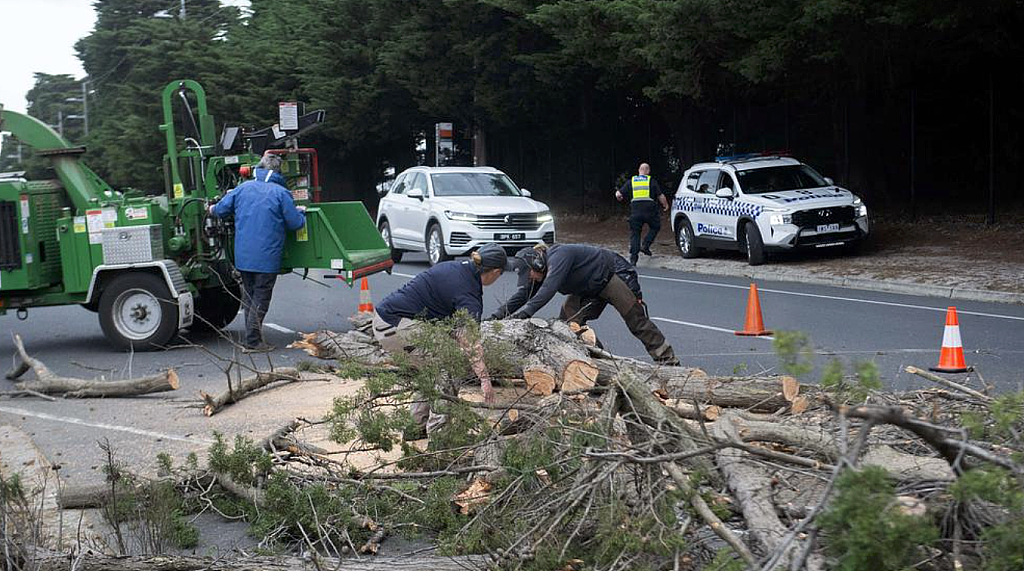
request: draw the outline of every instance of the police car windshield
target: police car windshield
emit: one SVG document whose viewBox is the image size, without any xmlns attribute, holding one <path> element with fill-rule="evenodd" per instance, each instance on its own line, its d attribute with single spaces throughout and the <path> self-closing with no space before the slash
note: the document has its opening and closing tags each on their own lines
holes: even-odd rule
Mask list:
<svg viewBox="0 0 1024 571">
<path fill-rule="evenodd" d="M 506 175 L 493 173 L 440 173 L 431 175 L 435 196 L 521 196 L 519 189 Z"/>
<path fill-rule="evenodd" d="M 827 186 L 826 181 L 816 172 L 805 165 L 788 165 L 744 170 L 738 170 L 736 174 L 742 191 L 747 194 L 759 194 L 820 187 Z"/>
</svg>

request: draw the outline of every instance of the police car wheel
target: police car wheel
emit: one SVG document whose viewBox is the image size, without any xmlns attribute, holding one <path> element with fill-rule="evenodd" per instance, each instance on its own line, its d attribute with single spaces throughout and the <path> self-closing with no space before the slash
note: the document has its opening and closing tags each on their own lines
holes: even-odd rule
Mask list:
<svg viewBox="0 0 1024 571">
<path fill-rule="evenodd" d="M 763 242 L 760 232 L 756 224 L 749 222 L 745 226 L 745 249 L 749 265 L 759 265 L 764 263 L 765 257 Z"/>
<path fill-rule="evenodd" d="M 695 245 L 694 235 L 689 221 L 685 218 L 681 218 L 677 225 L 676 242 L 681 254 L 683 258 L 689 259 L 698 257 L 702 253 L 702 249 Z"/>
</svg>

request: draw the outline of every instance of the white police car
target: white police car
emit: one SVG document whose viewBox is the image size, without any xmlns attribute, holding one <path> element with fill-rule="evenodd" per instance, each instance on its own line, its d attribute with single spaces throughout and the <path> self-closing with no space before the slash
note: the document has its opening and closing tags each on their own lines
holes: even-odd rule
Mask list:
<svg viewBox="0 0 1024 571">
<path fill-rule="evenodd" d="M 745 252 L 750 265 L 763 264 L 766 251 L 777 251 L 803 247 L 825 247 L 857 244 L 869 233 L 867 209 L 860 198 L 823 177 L 810 167 L 792 158 L 782 157 L 749 156 L 743 158 L 696 164 L 686 171 L 672 202 L 671 219 L 678 247 L 684 258 L 698 257 L 704 249 L 727 249 Z"/>
</svg>

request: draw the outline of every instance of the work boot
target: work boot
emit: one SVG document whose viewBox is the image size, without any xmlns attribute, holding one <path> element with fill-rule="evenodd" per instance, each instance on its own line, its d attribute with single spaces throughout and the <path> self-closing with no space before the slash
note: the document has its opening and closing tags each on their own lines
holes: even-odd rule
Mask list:
<svg viewBox="0 0 1024 571">
<path fill-rule="evenodd" d="M 638 254 L 634 253 L 630 255 L 629 261 L 632 266 L 636 266 L 636 265 L 638 261 Z"/>
<path fill-rule="evenodd" d="M 666 366 L 680 366 L 680 362 L 676 356 L 675 356 L 673 348 L 666 342 L 650 353 L 655 362 L 659 365 Z"/>
<path fill-rule="evenodd" d="M 269 344 L 265 342 L 263 342 L 258 345 L 254 346 L 247 346 L 243 348 L 242 352 L 246 354 L 259 353 L 264 353 L 273 351 L 277 348 L 273 345 Z"/>
<path fill-rule="evenodd" d="M 652 256 L 653 255 L 650 249 L 650 245 L 649 245 L 642 247 L 640 251 L 644 254 L 648 256 Z"/>
</svg>

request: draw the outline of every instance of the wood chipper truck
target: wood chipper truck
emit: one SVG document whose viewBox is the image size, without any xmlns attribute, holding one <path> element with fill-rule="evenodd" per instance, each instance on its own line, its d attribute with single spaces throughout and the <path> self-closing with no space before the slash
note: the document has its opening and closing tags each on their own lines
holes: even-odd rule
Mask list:
<svg viewBox="0 0 1024 571">
<path fill-rule="evenodd" d="M 213 117 L 208 114 L 205 92 L 194 80 L 175 80 L 162 91 L 163 131 L 168 152 L 164 157 L 165 190 L 153 196 L 136 190 L 116 191 L 79 160 L 85 149 L 71 145 L 47 125 L 28 115 L 0 109 L 0 127 L 50 161 L 55 179 L 27 180 L 22 173 L 0 174 L 0 316 L 12 312 L 24 320 L 30 308 L 75 304 L 97 313 L 104 335 L 115 348 L 147 351 L 167 345 L 183 328 L 221 329 L 235 318 L 241 304 L 240 285 L 233 267 L 233 222 L 208 215 L 208 206 L 246 179 L 264 152 L 280 153 L 283 173 L 297 205 L 306 205 L 306 227 L 288 234 L 282 259 L 282 273 L 300 269 L 329 269 L 351 286 L 355 279 L 392 268 L 390 251 L 361 202 L 320 202 L 316 150 L 298 147 L 297 138 L 323 121 L 323 110 L 300 115 L 295 104 L 281 104 L 281 122 L 267 129 L 248 131 L 238 127 L 225 127 L 219 141 L 215 136 Z"/>
</svg>

